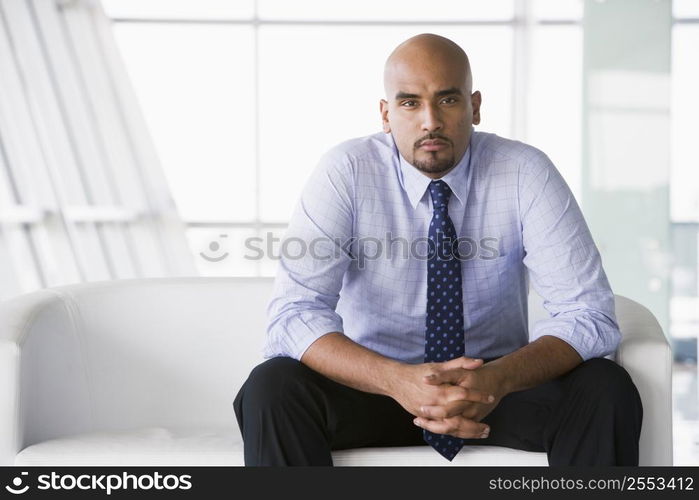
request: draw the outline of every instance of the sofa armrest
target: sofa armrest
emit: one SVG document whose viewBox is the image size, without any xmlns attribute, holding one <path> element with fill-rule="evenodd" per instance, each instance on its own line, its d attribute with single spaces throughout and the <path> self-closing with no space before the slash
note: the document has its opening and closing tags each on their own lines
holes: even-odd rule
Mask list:
<svg viewBox="0 0 699 500">
<path fill-rule="evenodd" d="M 672 354 L 670 346 L 657 320 L 649 310 L 640 304 L 628 298 L 615 295 L 617 321 L 623 337 L 615 356 L 616 362 L 627 370 L 638 390 L 643 404 L 643 421 L 640 444 L 639 465 L 665 466 L 673 464 L 672 417 Z"/>
<path fill-rule="evenodd" d="M 13 465 L 17 453 L 29 445 L 48 439 L 85 431 L 90 426 L 91 416 L 86 376 L 78 338 L 75 332 L 72 312 L 59 293 L 51 290 L 40 290 L 0 302 L 0 465 Z"/>
<path fill-rule="evenodd" d="M 19 386 L 19 362 L 20 352 L 18 344 L 0 337 L 0 466 L 13 465 L 15 456 L 20 450 L 20 434 L 18 412 Z M 4 319 L 0 311 L 0 318 Z"/>
</svg>

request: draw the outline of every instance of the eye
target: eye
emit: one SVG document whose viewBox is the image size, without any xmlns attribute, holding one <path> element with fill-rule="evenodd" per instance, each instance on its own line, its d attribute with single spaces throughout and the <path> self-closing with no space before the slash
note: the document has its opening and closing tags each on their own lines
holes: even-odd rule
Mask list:
<svg viewBox="0 0 699 500">
<path fill-rule="evenodd" d="M 441 102 L 445 104 L 452 104 L 457 102 L 459 100 L 455 97 L 445 97 Z"/>
<path fill-rule="evenodd" d="M 413 100 L 408 100 L 401 102 L 401 106 L 404 107 L 415 107 L 417 104 L 417 102 Z"/>
</svg>

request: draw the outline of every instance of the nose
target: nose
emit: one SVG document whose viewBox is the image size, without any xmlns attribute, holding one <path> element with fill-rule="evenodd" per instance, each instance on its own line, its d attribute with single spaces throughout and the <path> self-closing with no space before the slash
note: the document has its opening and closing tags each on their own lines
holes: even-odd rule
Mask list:
<svg viewBox="0 0 699 500">
<path fill-rule="evenodd" d="M 432 132 L 437 131 L 441 129 L 443 125 L 440 111 L 439 107 L 431 104 L 423 106 L 422 127 L 423 131 Z"/>
</svg>

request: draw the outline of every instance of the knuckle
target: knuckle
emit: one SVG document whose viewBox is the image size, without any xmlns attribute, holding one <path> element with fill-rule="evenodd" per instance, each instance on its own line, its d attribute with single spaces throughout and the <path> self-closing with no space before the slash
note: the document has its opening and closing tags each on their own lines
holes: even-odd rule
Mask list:
<svg viewBox="0 0 699 500">
<path fill-rule="evenodd" d="M 454 404 L 449 407 L 448 417 L 459 418 L 461 414 L 463 409 L 462 405 L 458 404 Z"/>
<path fill-rule="evenodd" d="M 477 427 L 473 426 L 469 426 L 468 433 L 470 437 L 475 438 L 479 437 L 481 434 L 481 433 Z"/>
<path fill-rule="evenodd" d="M 455 430 L 459 429 L 460 425 L 460 420 L 458 417 L 454 416 L 455 417 L 448 417 L 444 419 L 445 423 L 449 426 L 449 429 Z"/>
<path fill-rule="evenodd" d="M 443 385 L 441 389 L 441 391 L 442 399 L 446 402 L 444 403 L 449 402 L 455 399 L 458 397 L 455 393 L 455 387 L 450 385 Z"/>
<path fill-rule="evenodd" d="M 466 418 L 470 420 L 471 420 L 476 416 L 476 412 L 475 409 L 471 408 L 469 408 L 464 411 L 462 415 Z"/>
<path fill-rule="evenodd" d="M 442 422 L 434 422 L 433 420 L 432 424 L 432 428 L 430 430 L 433 432 L 443 434 L 447 432 L 446 429 L 447 426 Z"/>
</svg>

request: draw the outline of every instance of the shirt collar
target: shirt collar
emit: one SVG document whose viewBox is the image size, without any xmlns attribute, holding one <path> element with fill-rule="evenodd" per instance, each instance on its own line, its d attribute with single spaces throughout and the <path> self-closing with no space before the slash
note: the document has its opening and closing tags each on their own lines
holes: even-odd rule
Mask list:
<svg viewBox="0 0 699 500">
<path fill-rule="evenodd" d="M 400 153 L 398 153 L 405 189 L 411 204 L 415 209 L 423 197 L 432 179 L 422 173 L 416 168 L 405 160 Z M 470 144 L 462 158 L 456 166 L 441 178 L 449 187 L 461 204 L 465 206 L 465 202 L 467 197 L 468 179 L 468 172 L 470 165 L 471 148 Z"/>
</svg>

